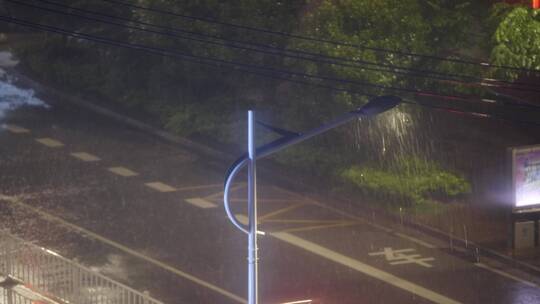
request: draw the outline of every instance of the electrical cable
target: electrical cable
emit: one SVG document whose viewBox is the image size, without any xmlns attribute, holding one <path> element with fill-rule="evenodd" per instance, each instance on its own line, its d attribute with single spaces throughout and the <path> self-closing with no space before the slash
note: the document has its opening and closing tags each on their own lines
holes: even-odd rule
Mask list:
<svg viewBox="0 0 540 304">
<path fill-rule="evenodd" d="M 254 67 L 244 64 L 245 68 L 238 68 L 238 64 L 222 60 L 192 55 L 169 50 L 130 43 L 122 42 L 98 36 L 70 31 L 63 29 L 40 24 L 6 16 L 0 15 L 0 21 L 17 24 L 23 26 L 43 31 L 50 32 L 67 36 L 86 40 L 107 45 L 148 52 L 153 54 L 180 59 L 183 61 L 206 65 L 216 68 L 225 68 L 219 64 L 231 66 L 234 70 L 248 73 L 271 79 L 281 80 L 294 83 L 327 89 L 340 92 L 346 92 L 356 95 L 372 97 L 377 96 L 366 92 L 335 87 L 327 85 L 294 79 L 269 74 L 252 70 L 247 67 Z"/>
<path fill-rule="evenodd" d="M 530 121 L 526 121 L 513 119 L 504 118 L 496 115 L 480 112 L 472 111 L 465 111 L 455 108 L 448 107 L 435 105 L 431 104 L 426 104 L 425 102 L 413 101 L 406 99 L 402 99 L 402 103 L 409 104 L 422 107 L 427 108 L 443 111 L 455 114 L 465 115 L 483 119 L 494 119 L 507 122 L 522 124 L 531 125 L 535 126 L 540 127 L 540 123 Z"/>
<path fill-rule="evenodd" d="M 244 68 L 238 69 L 238 64 L 222 60 L 191 55 L 163 49 L 130 43 L 121 42 L 101 37 L 70 31 L 63 29 L 40 24 L 6 16 L 0 15 L 0 20 L 36 29 L 55 33 L 105 44 L 126 48 L 140 50 L 164 56 L 179 58 L 192 62 L 208 65 L 214 67 L 222 68 L 221 64 L 232 66 L 237 71 L 243 71 L 261 76 L 266 77 L 299 83 L 305 85 L 309 85 L 338 91 L 347 92 L 358 95 L 373 97 L 374 95 L 356 91 L 324 85 L 316 84 L 309 82 L 300 82 L 286 78 L 253 71 L 245 67 L 254 67 L 252 66 L 244 64 Z M 448 96 L 436 95 L 422 94 L 422 96 L 427 96 L 441 98 Z M 524 123 L 531 123 L 529 122 L 521 122 Z M 416 103 L 422 105 L 418 102 Z M 455 109 L 453 110 L 460 111 Z"/>
<path fill-rule="evenodd" d="M 390 90 L 411 93 L 421 96 L 427 96 L 458 100 L 477 102 L 495 102 L 490 99 L 478 99 L 473 96 L 443 95 L 434 92 L 424 91 L 414 89 L 399 87 L 394 87 L 374 84 L 368 82 L 356 81 L 331 77 L 320 76 L 311 74 L 295 72 L 290 71 L 258 66 L 248 65 L 259 69 L 271 70 L 273 72 L 285 73 L 290 75 L 297 76 L 307 77 L 321 80 L 339 82 L 345 82 L 350 84 L 373 87 L 386 90 Z M 103 21 L 99 19 L 90 18 L 93 20 L 119 26 L 125 26 L 120 24 Z M 147 29 L 142 29 L 135 27 L 128 27 L 129 28 L 151 32 L 155 32 Z M 520 104 L 520 106 L 527 106 L 533 108 L 538 108 L 537 106 Z M 245 65 L 245 64 L 237 62 L 228 62 L 237 65 Z M 8 0 L 9 1 L 19 3 L 18 1 Z M 65 12 L 60 12 L 58 13 L 69 14 Z M 203 59 L 209 59 L 207 56 Z M 50 11 L 50 9 L 43 8 Z M 52 11 L 57 12 L 59 11 L 52 10 Z"/>
<path fill-rule="evenodd" d="M 479 101 L 486 102 L 483 100 L 475 100 L 467 96 L 457 96 L 441 95 L 434 92 L 423 91 L 416 89 L 397 87 L 388 86 L 370 83 L 369 82 L 352 80 L 311 74 L 273 68 L 265 66 L 257 66 L 240 62 L 206 57 L 189 54 L 175 51 L 175 52 L 181 56 L 216 62 L 223 64 L 253 68 L 261 70 L 265 70 L 274 73 L 286 74 L 291 76 L 304 77 L 325 81 L 329 81 L 376 88 L 384 90 L 388 90 L 397 91 L 421 95 L 436 96 L 443 98 L 458 100 L 475 101 Z M 49 26 L 37 23 L 32 23 L 34 24 L 43 27 L 62 31 L 63 33 L 70 32 L 63 29 Z M 115 41 L 115 43 L 119 43 L 136 46 L 138 48 L 144 48 L 145 46 L 134 44 Z M 93 37 L 90 35 L 76 32 L 72 32 L 78 36 Z M 106 38 L 99 37 L 99 39 L 114 41 Z M 151 47 L 154 49 L 164 51 L 164 49 Z M 22 20 L 20 19 L 11 18 L 15 20 Z M 33 22 L 24 21 L 23 22 L 31 23 Z"/>
<path fill-rule="evenodd" d="M 354 81 L 346 79 L 335 78 L 288 71 L 289 70 L 283 70 L 271 68 L 264 66 L 258 66 L 237 62 L 194 55 L 178 52 L 172 52 L 178 56 L 193 58 L 200 60 L 204 60 L 224 64 L 231 65 L 235 67 L 239 66 L 261 70 L 265 70 L 274 73 L 278 73 L 293 76 L 297 76 L 320 80 L 337 82 L 363 86 L 368 86 L 386 90 L 392 90 L 416 94 L 418 96 L 444 98 L 442 99 L 459 100 L 473 102 L 486 102 L 491 103 L 495 101 L 487 99 L 476 99 L 470 96 L 441 95 L 433 92 L 423 91 L 415 89 L 391 87 L 364 82 Z M 60 30 L 63 34 L 70 33 L 79 36 L 84 36 L 91 39 L 91 38 L 95 37 L 87 34 L 65 31 L 67 30 L 54 27 L 46 26 L 36 23 L 32 23 L 36 25 L 57 31 Z M 133 46 L 138 49 L 144 48 L 148 46 L 139 45 L 116 41 L 101 37 L 96 37 L 101 40 L 101 41 L 105 40 L 116 45 L 121 44 L 129 46 Z M 155 48 L 150 48 L 154 51 L 163 52 L 171 52 L 170 50 Z M 526 106 L 537 109 L 538 107 L 531 105 L 526 105 Z M 33 22 L 23 21 L 28 24 Z M 21 20 L 19 19 L 11 18 L 14 20 Z"/>
<path fill-rule="evenodd" d="M 172 16 L 180 18 L 187 19 L 236 28 L 255 32 L 268 34 L 308 41 L 356 48 L 361 49 L 365 49 L 380 52 L 388 53 L 415 58 L 421 58 L 433 60 L 451 62 L 463 64 L 480 66 L 486 68 L 494 68 L 505 69 L 523 72 L 540 73 L 540 70 L 513 67 L 502 65 L 496 65 L 485 62 L 480 62 L 458 59 L 447 58 L 438 56 L 401 51 L 355 44 L 342 42 L 333 40 L 324 39 L 301 35 L 294 34 L 254 27 L 229 23 L 207 18 L 198 17 L 167 11 L 146 6 L 138 5 L 122 1 L 112 0 L 102 0 L 102 1 L 124 6 L 134 9 L 143 10 L 155 13 Z"/>
<path fill-rule="evenodd" d="M 120 20 L 136 24 L 158 28 L 166 30 L 166 32 L 155 31 L 144 28 L 130 26 L 123 24 L 72 13 L 43 7 L 21 2 L 16 0 L 6 0 L 6 1 L 39 9 L 59 14 L 78 17 L 94 21 L 161 35 L 171 37 L 203 43 L 267 54 L 326 64 L 348 67 L 394 74 L 400 74 L 413 77 L 428 78 L 443 82 L 457 83 L 468 86 L 489 87 L 494 87 L 513 90 L 540 92 L 540 89 L 523 87 L 516 87 L 516 85 L 529 85 L 527 84 L 512 82 L 501 80 L 446 73 L 440 73 L 432 71 L 418 70 L 389 65 L 379 64 L 354 60 L 348 60 L 344 58 L 332 56 L 328 56 L 302 51 L 284 49 L 265 45 L 248 43 L 240 41 L 231 40 L 212 35 L 207 35 L 196 32 L 167 27 L 139 21 L 128 18 L 118 17 L 87 10 L 77 8 L 46 0 L 38 0 L 38 1 L 52 5 L 101 17 Z M 212 41 L 183 36 L 173 33 L 176 32 L 181 32 L 194 35 L 236 43 L 251 45 L 278 50 L 277 52 L 263 50 Z M 392 70 L 366 67 L 361 65 L 344 64 L 333 60 L 382 66 L 394 69 Z M 308 57 L 278 52 L 292 52 L 314 56 Z M 513 86 L 504 86 L 488 83 L 493 81 L 500 83 L 505 83 Z M 453 79 L 456 77 L 460 77 L 468 79 L 467 81 Z M 314 57 L 330 59 L 322 61 L 314 58 Z M 413 72 L 412 74 L 398 70 L 408 70 Z"/>
</svg>

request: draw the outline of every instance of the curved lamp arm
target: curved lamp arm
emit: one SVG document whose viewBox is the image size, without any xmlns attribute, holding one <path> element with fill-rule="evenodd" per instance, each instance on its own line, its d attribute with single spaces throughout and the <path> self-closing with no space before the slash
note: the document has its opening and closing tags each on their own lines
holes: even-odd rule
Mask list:
<svg viewBox="0 0 540 304">
<path fill-rule="evenodd" d="M 262 146 L 256 149 L 256 159 L 263 158 L 292 145 L 302 142 L 310 138 L 342 125 L 347 122 L 360 116 L 374 116 L 393 108 L 401 102 L 401 98 L 396 96 L 387 95 L 373 98 L 366 104 L 360 108 L 343 115 L 326 124 L 303 133 L 286 132 L 289 134 Z M 245 154 L 235 161 L 228 171 L 225 179 L 224 196 L 224 205 L 227 215 L 232 223 L 240 230 L 249 235 L 249 225 L 247 228 L 239 222 L 230 210 L 229 201 L 229 189 L 235 177 L 238 173 L 246 164 L 249 158 L 247 154 Z M 277 133 L 283 134 L 281 131 Z"/>
<path fill-rule="evenodd" d="M 224 205 L 227 215 L 229 219 L 238 229 L 247 234 L 249 234 L 248 228 L 244 227 L 241 223 L 240 224 L 230 209 L 229 202 L 229 190 L 231 185 L 239 171 L 246 165 L 248 159 L 247 156 L 243 156 L 237 160 L 230 168 L 227 174 L 225 182 L 224 191 Z"/>
</svg>

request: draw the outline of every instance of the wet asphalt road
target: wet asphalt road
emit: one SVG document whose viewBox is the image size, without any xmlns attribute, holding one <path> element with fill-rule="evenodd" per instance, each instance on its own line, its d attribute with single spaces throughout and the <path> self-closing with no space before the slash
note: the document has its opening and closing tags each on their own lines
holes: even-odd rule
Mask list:
<svg viewBox="0 0 540 304">
<path fill-rule="evenodd" d="M 10 113 L 4 120 L 0 135 L 0 194 L 18 198 L 27 208 L 12 217 L 11 228 L 86 264 L 98 268 L 104 273 L 141 290 L 149 290 L 151 295 L 168 303 L 245 303 L 247 270 L 246 257 L 246 237 L 228 222 L 221 204 L 221 195 L 224 172 L 229 164 L 162 142 L 146 134 L 76 108 L 54 106 L 50 108 L 23 108 Z M 295 193 L 276 186 L 261 175 L 259 183 L 261 229 L 268 233 L 260 239 L 260 291 L 262 303 L 281 303 L 310 299 L 317 303 L 335 304 L 374 303 L 540 303 L 540 290 L 532 278 L 507 267 L 481 260 L 479 265 L 473 259 L 449 252 L 447 244 L 387 223 L 372 223 L 360 213 L 342 212 L 338 203 L 319 200 L 307 194 Z M 120 245 L 113 247 L 62 228 L 62 221 L 81 226 Z M 237 214 L 245 214 L 245 184 L 235 184 L 233 205 Z M 36 208 L 61 219 L 55 223 L 39 220 L 31 208 Z M 148 258 L 135 257 L 122 248 L 134 250 Z M 157 266 L 155 260 L 160 261 L 176 271 Z"/>
</svg>

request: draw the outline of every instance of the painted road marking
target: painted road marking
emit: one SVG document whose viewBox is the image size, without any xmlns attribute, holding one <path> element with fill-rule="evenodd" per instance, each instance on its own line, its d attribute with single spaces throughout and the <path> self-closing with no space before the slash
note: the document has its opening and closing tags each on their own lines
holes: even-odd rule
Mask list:
<svg viewBox="0 0 540 304">
<path fill-rule="evenodd" d="M 303 195 L 293 192 L 289 190 L 283 189 L 276 186 L 272 186 L 277 190 L 288 194 L 292 196 L 300 198 L 301 200 L 309 202 L 312 205 L 314 205 L 332 212 L 354 220 L 359 221 L 388 233 L 392 233 L 393 230 L 369 221 L 363 218 L 338 209 L 319 202 L 319 201 L 315 200 Z"/>
<path fill-rule="evenodd" d="M 244 225 L 248 225 L 249 221 L 249 219 L 246 215 L 242 214 L 235 214 L 235 218 L 236 218 L 238 222 Z M 257 229 L 257 234 L 262 235 L 266 235 L 266 233 L 262 231 L 258 230 Z"/>
<path fill-rule="evenodd" d="M 249 220 L 247 216 L 243 214 L 236 214 L 235 216 L 238 222 L 245 225 L 248 225 L 249 221 Z"/>
<path fill-rule="evenodd" d="M 80 160 L 87 162 L 92 162 L 98 161 L 102 160 L 98 157 L 89 153 L 83 152 L 74 152 L 76 153 L 71 153 L 72 156 Z"/>
<path fill-rule="evenodd" d="M 479 267 L 500 275 L 514 280 L 522 283 L 532 287 L 540 287 L 538 285 L 526 280 L 522 279 L 510 274 L 500 270 L 493 268 L 482 263 L 475 263 L 475 265 Z"/>
<path fill-rule="evenodd" d="M 160 182 L 152 182 L 150 183 L 145 183 L 146 186 L 160 192 L 173 192 L 177 190 L 177 189 L 164 183 Z"/>
<path fill-rule="evenodd" d="M 64 145 L 63 143 L 54 139 L 50 138 L 37 138 L 36 141 L 44 145 L 52 148 L 56 148 L 63 147 Z"/>
<path fill-rule="evenodd" d="M 178 191 L 182 191 L 197 190 L 211 188 L 219 188 L 223 187 L 223 183 L 221 183 L 217 184 L 202 185 L 194 186 L 187 186 L 178 188 Z"/>
<path fill-rule="evenodd" d="M 391 229 L 367 220 L 361 217 L 342 211 L 338 209 L 319 202 L 315 200 L 305 196 L 295 193 L 291 191 L 274 186 L 275 189 L 296 197 L 301 198 L 307 201 L 311 204 L 327 210 L 331 211 L 335 213 L 352 219 L 358 221 L 360 221 L 368 225 L 389 233 L 393 234 L 397 236 L 414 242 L 425 247 L 434 249 L 438 247 L 429 243 L 407 235 L 395 231 Z"/>
<path fill-rule="evenodd" d="M 185 200 L 188 203 L 203 209 L 214 208 L 218 206 L 212 202 L 206 200 L 201 198 L 189 198 Z"/>
<path fill-rule="evenodd" d="M 282 232 L 291 232 L 310 231 L 324 229 L 345 227 L 358 225 L 360 224 L 359 222 L 345 221 L 344 221 L 332 224 L 314 225 L 304 227 L 294 228 L 293 228 L 282 230 Z"/>
<path fill-rule="evenodd" d="M 127 168 L 123 167 L 111 167 L 107 169 L 107 170 L 115 174 L 120 176 L 127 177 L 137 176 L 139 174 Z"/>
<path fill-rule="evenodd" d="M 342 223 L 346 222 L 348 223 L 352 221 L 334 220 L 325 220 L 313 219 L 315 220 L 307 219 L 269 219 L 264 222 L 281 223 L 304 224 L 331 224 Z M 260 217 L 259 220 L 260 222 Z"/>
<path fill-rule="evenodd" d="M 401 249 L 395 250 L 390 247 L 385 247 L 383 251 L 377 252 L 368 253 L 369 256 L 380 256 L 380 255 L 384 256 L 386 260 L 390 262 L 389 265 L 398 265 L 409 264 L 413 263 L 425 267 L 430 268 L 433 266 L 425 262 L 436 260 L 432 257 L 422 258 L 420 254 L 405 254 L 407 253 L 411 253 L 416 250 L 411 248 Z"/>
<path fill-rule="evenodd" d="M 149 183 L 145 183 L 146 186 L 160 192 L 172 192 L 177 191 L 177 189 L 171 186 L 161 182 L 151 182 Z"/>
<path fill-rule="evenodd" d="M 294 210 L 306 205 L 308 203 L 306 202 L 301 202 L 299 203 L 293 204 L 289 206 L 270 212 L 260 217 L 259 219 L 261 222 L 266 220 L 277 215 L 286 213 L 290 211 Z"/>
<path fill-rule="evenodd" d="M 16 125 L 9 124 L 5 124 L 4 126 L 3 124 L 3 128 L 13 133 L 19 134 L 28 133 L 30 132 L 30 130 Z"/>
<path fill-rule="evenodd" d="M 284 229 L 280 232 L 291 232 L 310 231 L 324 229 L 334 228 L 338 228 L 357 225 L 362 223 L 355 221 L 331 220 L 315 220 L 293 219 L 267 219 L 263 221 L 260 217 L 258 222 L 275 223 L 281 223 L 290 224 L 303 225 L 303 226 Z"/>
<path fill-rule="evenodd" d="M 77 232 L 102 242 L 113 247 L 150 263 L 184 278 L 192 282 L 209 289 L 222 295 L 239 303 L 248 304 L 247 300 L 228 291 L 181 270 L 153 258 L 145 255 L 126 246 L 104 237 L 93 232 L 64 220 L 54 215 L 48 213 L 38 208 L 27 205 L 15 197 L 2 195 L 0 192 L 0 199 L 14 204 L 20 207 L 31 211 L 38 214 L 45 219 L 54 222 L 71 229 Z"/>
<path fill-rule="evenodd" d="M 389 284 L 422 297 L 435 303 L 444 304 L 457 304 L 461 303 L 457 301 L 401 278 L 387 272 L 383 271 L 327 248 L 288 233 L 282 232 L 275 233 L 270 233 L 270 235 L 291 245 L 298 247 L 322 257 L 355 270 L 372 277 L 383 281 Z"/>
<path fill-rule="evenodd" d="M 210 200 L 218 199 L 222 200 L 224 195 L 223 191 L 221 191 L 216 193 L 208 195 L 209 196 L 204 197 L 205 199 Z M 229 189 L 229 193 L 233 193 L 232 192 L 237 190 L 240 189 L 246 185 L 245 183 L 237 183 L 237 185 L 233 186 Z M 220 185 L 223 186 L 223 184 Z"/>
<path fill-rule="evenodd" d="M 261 202 L 274 203 L 283 203 L 283 202 L 287 203 L 291 202 L 291 199 L 277 199 L 265 198 L 261 198 L 257 200 Z M 247 202 L 247 198 L 232 198 L 228 200 L 231 202 Z"/>
</svg>

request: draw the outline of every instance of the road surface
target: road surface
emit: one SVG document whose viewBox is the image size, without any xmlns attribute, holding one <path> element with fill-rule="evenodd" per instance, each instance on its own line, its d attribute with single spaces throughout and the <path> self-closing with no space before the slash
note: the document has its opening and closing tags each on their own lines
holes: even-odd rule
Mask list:
<svg viewBox="0 0 540 304">
<path fill-rule="evenodd" d="M 169 144 L 144 133 L 79 108 L 58 104 L 53 100 L 44 100 L 50 107 L 23 107 L 10 111 L 0 120 L 0 209 L 10 219 L 2 224 L 18 232 L 138 289 L 149 291 L 151 295 L 168 303 L 246 303 L 247 268 L 246 237 L 229 223 L 222 207 L 222 186 L 225 171 L 229 163 L 207 157 L 189 149 Z M 261 230 L 267 233 L 260 238 L 260 294 L 262 303 L 328 303 L 332 304 L 383 303 L 540 303 L 538 280 L 504 265 L 481 259 L 477 260 L 451 251 L 447 244 L 394 224 L 376 221 L 368 214 L 345 212 L 339 201 L 329 201 L 281 187 L 260 175 L 259 192 Z M 240 221 L 245 220 L 245 185 L 240 177 L 233 193 L 233 207 Z"/>
</svg>

